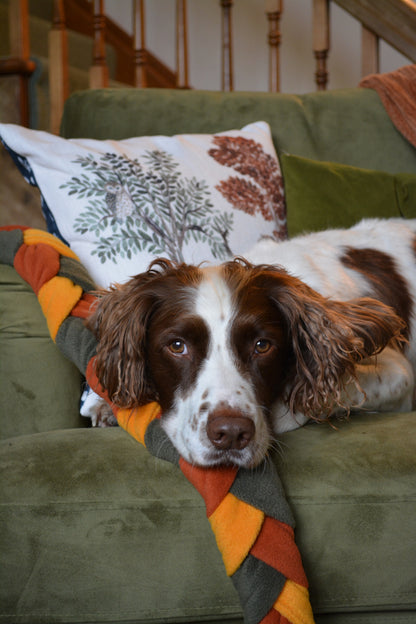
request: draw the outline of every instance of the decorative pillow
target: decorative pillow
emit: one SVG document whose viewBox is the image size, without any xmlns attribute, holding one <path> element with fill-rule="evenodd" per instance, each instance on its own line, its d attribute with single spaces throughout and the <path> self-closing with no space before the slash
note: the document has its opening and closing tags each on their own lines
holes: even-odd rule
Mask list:
<svg viewBox="0 0 416 624">
<path fill-rule="evenodd" d="M 288 235 L 292 237 L 304 232 L 323 230 L 329 228 L 345 228 L 351 226 L 363 218 L 416 217 L 416 174 L 392 174 L 333 163 L 320 162 L 288 154 L 279 154 L 283 174 L 287 212 Z"/>
<path fill-rule="evenodd" d="M 105 287 L 113 282 L 121 282 L 146 269 L 152 259 L 160 256 L 189 263 L 220 262 L 234 255 L 244 254 L 261 236 L 273 236 L 278 239 L 286 238 L 286 220 L 281 172 L 268 124 L 258 121 L 239 130 L 210 135 L 189 135 L 141 137 L 118 141 L 102 141 L 86 139 L 65 139 L 43 132 L 30 130 L 14 125 L 0 123 L 0 137 L 27 181 L 40 189 L 43 208 L 49 231 L 57 235 L 73 249 L 97 283 Z"/>
</svg>

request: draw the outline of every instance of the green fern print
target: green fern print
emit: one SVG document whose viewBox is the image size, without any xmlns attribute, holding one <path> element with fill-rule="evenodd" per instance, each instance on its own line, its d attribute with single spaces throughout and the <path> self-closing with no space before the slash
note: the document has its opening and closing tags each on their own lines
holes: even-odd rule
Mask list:
<svg viewBox="0 0 416 624">
<path fill-rule="evenodd" d="M 233 213 L 214 211 L 206 181 L 181 175 L 178 162 L 166 152 L 154 150 L 145 152 L 142 159 L 144 165 L 137 159 L 131 159 L 124 155 L 109 153 L 96 157 L 91 154 L 77 157 L 73 162 L 80 165 L 82 172 L 59 187 L 67 189 L 69 195 L 76 195 L 79 200 L 86 200 L 86 207 L 75 220 L 74 229 L 78 234 L 92 233 L 97 239 L 97 244 L 92 253 L 98 256 L 101 262 L 116 261 L 117 257 L 130 259 L 142 250 L 157 256 L 163 255 L 176 262 L 184 262 L 183 248 L 191 242 L 209 244 L 213 257 L 221 261 L 232 255 L 228 242 L 229 234 L 233 227 Z"/>
</svg>

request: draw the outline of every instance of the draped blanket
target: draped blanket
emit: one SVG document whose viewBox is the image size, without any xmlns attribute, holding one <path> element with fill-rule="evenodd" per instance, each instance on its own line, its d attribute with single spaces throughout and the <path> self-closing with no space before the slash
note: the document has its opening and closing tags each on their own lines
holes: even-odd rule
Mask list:
<svg viewBox="0 0 416 624">
<path fill-rule="evenodd" d="M 359 86 L 374 89 L 378 94 L 385 108 L 393 123 L 408 141 L 416 147 L 416 64 L 405 66 L 393 72 L 382 74 L 372 74 L 362 79 Z"/>
<path fill-rule="evenodd" d="M 191 465 L 181 458 L 160 425 L 160 408 L 156 402 L 133 409 L 118 409 L 112 405 L 119 424 L 154 455 L 175 464 L 203 497 L 208 518 L 222 556 L 227 573 L 232 579 L 239 594 L 246 624 L 314 624 L 306 580 L 299 552 L 294 540 L 294 521 L 274 465 L 269 461 L 252 470 L 233 467 L 201 468 Z M 14 267 L 18 274 L 27 281 L 37 296 L 46 319 L 51 337 L 63 353 L 76 364 L 94 390 L 106 398 L 94 372 L 96 338 L 83 324 L 94 306 L 95 298 L 91 293 L 96 286 L 75 254 L 57 238 L 45 232 L 28 228 L 0 228 L 0 262 Z"/>
</svg>

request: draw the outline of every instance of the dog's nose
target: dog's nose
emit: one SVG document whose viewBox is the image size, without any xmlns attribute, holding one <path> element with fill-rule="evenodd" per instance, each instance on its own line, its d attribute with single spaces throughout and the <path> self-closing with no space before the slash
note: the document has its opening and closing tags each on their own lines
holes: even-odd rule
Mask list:
<svg viewBox="0 0 416 624">
<path fill-rule="evenodd" d="M 253 421 L 249 418 L 241 415 L 241 412 L 226 409 L 218 411 L 212 412 L 208 417 L 206 429 L 208 437 L 214 446 L 219 450 L 241 450 L 245 448 L 253 438 L 255 433 L 255 426 Z"/>
</svg>

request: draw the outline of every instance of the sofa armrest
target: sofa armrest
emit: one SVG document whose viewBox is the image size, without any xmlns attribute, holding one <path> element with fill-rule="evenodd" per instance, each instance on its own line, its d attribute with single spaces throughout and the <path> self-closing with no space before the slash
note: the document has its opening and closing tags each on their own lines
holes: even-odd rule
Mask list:
<svg viewBox="0 0 416 624">
<path fill-rule="evenodd" d="M 87 421 L 79 415 L 79 404 L 82 382 L 82 378 L 77 368 L 63 356 L 51 339 L 47 327 L 46 322 L 34 292 L 11 266 L 0 265 L 0 412 L 1 416 L 0 431 L 1 438 L 5 438 L 57 429 L 85 426 Z"/>
</svg>

